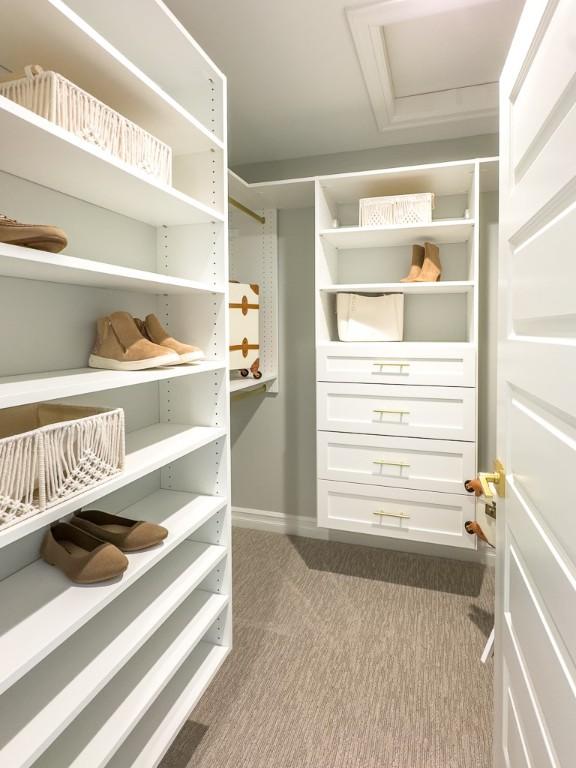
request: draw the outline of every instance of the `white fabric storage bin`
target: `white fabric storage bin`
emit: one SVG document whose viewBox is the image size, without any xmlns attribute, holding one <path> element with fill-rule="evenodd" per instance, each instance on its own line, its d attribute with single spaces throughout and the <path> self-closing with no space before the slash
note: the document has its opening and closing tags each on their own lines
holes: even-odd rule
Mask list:
<svg viewBox="0 0 576 768">
<path fill-rule="evenodd" d="M 69 498 L 107 479 L 124 467 L 125 447 L 124 413 L 122 409 L 106 409 L 45 403 L 41 403 L 0 410 L 0 529 L 19 522 Z"/>
<path fill-rule="evenodd" d="M 229 286 L 229 310 L 230 334 L 229 365 L 231 370 L 238 370 L 246 377 L 251 370 L 256 379 L 260 377 L 259 368 L 259 286 L 255 284 L 247 284 L 231 282 Z"/>
<path fill-rule="evenodd" d="M 412 224 L 424 224 L 432 222 L 432 210 L 434 206 L 434 193 L 419 193 L 404 195 L 367 198 L 359 200 L 359 218 L 360 226 L 374 226 Z"/>
<path fill-rule="evenodd" d="M 402 341 L 403 337 L 404 303 L 404 294 L 389 294 L 378 296 L 366 296 L 359 294 L 338 293 L 337 301 L 338 334 L 340 341 L 351 342 L 383 342 Z"/>
<path fill-rule="evenodd" d="M 0 94 L 37 114 L 82 139 L 101 148 L 132 167 L 147 173 L 170 185 L 172 180 L 172 152 L 171 148 L 56 72 L 43 70 L 39 65 L 25 67 L 25 77 L 0 83 Z"/>
</svg>

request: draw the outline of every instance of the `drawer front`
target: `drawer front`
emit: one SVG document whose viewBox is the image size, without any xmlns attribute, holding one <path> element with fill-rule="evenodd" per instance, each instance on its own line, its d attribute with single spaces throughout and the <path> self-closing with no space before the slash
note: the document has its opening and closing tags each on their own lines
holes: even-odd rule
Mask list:
<svg viewBox="0 0 576 768">
<path fill-rule="evenodd" d="M 471 549 L 476 549 L 476 537 L 465 533 L 464 522 L 475 519 L 475 498 L 469 496 L 373 486 L 320 480 L 318 484 L 318 522 L 320 526 L 334 529 L 415 541 L 422 541 Z"/>
<path fill-rule="evenodd" d="M 320 345 L 317 354 L 317 380 L 322 381 L 447 386 L 475 387 L 476 381 L 475 349 L 469 345 L 455 345 L 454 348 L 443 349 L 439 352 L 436 345 L 428 345 L 404 343 L 400 344 L 354 344 Z"/>
<path fill-rule="evenodd" d="M 364 435 L 320 431 L 318 435 L 318 474 L 321 479 L 460 494 L 465 494 L 464 481 L 475 476 L 475 444 L 466 442 Z"/>
<path fill-rule="evenodd" d="M 441 439 L 475 441 L 476 406 L 475 401 L 476 392 L 473 388 L 406 386 L 328 383 L 320 382 L 317 386 L 317 425 L 320 430 Z"/>
</svg>

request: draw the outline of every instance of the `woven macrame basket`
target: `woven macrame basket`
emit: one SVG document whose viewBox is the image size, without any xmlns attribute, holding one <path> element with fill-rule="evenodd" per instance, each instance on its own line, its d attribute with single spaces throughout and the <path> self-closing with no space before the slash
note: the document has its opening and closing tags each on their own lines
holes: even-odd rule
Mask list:
<svg viewBox="0 0 576 768">
<path fill-rule="evenodd" d="M 0 94 L 37 114 L 78 137 L 102 149 L 131 166 L 157 178 L 170 186 L 172 179 L 172 152 L 171 148 L 56 72 L 43 70 L 39 65 L 25 66 L 25 77 L 0 83 Z"/>
<path fill-rule="evenodd" d="M 124 411 L 45 403 L 0 410 L 0 530 L 39 513 L 74 496 L 120 472 L 124 466 L 125 446 Z"/>
<path fill-rule="evenodd" d="M 360 220 L 360 226 L 374 226 L 412 224 L 426 224 L 432 222 L 432 212 L 434 205 L 434 193 L 420 193 L 415 194 L 368 198 L 359 200 Z"/>
</svg>

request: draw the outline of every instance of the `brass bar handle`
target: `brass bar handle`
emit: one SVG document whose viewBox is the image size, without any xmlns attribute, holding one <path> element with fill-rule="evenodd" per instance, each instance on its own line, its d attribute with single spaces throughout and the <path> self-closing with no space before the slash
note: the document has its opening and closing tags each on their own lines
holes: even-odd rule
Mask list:
<svg viewBox="0 0 576 768">
<path fill-rule="evenodd" d="M 377 460 L 373 460 L 373 463 L 380 465 L 386 465 L 404 467 L 410 467 L 410 464 L 405 462 L 391 461 L 384 460 L 380 459 L 375 459 Z"/>
<path fill-rule="evenodd" d="M 391 362 L 387 361 L 374 361 L 372 364 L 379 367 L 398 367 L 402 368 L 410 366 L 410 362 L 404 361 Z"/>
<path fill-rule="evenodd" d="M 376 413 L 382 414 L 383 413 L 389 413 L 393 414 L 406 415 L 410 414 L 410 411 L 406 410 L 392 409 L 373 409 L 373 412 Z"/>
<path fill-rule="evenodd" d="M 410 515 L 406 513 L 402 512 L 390 512 L 383 510 L 379 510 L 372 513 L 377 516 L 381 516 L 392 517 L 402 519 L 409 519 Z"/>
</svg>

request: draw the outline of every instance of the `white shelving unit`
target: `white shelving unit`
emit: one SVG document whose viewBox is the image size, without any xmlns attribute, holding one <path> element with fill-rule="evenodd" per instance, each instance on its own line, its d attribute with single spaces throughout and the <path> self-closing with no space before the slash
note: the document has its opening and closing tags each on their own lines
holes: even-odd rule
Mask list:
<svg viewBox="0 0 576 768">
<path fill-rule="evenodd" d="M 495 160 L 475 160 L 320 177 L 316 181 L 316 305 L 318 444 L 318 520 L 319 526 L 380 536 L 474 549 L 477 541 L 463 530 L 465 521 L 475 519 L 475 501 L 464 491 L 463 482 L 477 472 L 477 366 L 478 336 L 480 175 L 485 178 L 496 165 Z M 367 294 L 404 293 L 404 342 L 393 343 L 345 343 L 338 340 L 336 317 L 336 294 L 343 291 Z M 358 227 L 360 198 L 419 192 L 434 192 L 435 200 L 432 223 L 418 226 Z M 443 278 L 437 283 L 401 283 L 411 263 L 411 246 L 429 241 L 439 244 Z"/>
<path fill-rule="evenodd" d="M 278 269 L 277 210 L 266 205 L 261 196 L 250 193 L 250 187 L 229 171 L 231 197 L 264 220 L 259 220 L 231 204 L 229 208 L 229 244 L 230 278 L 239 282 L 259 285 L 259 331 L 261 379 L 256 380 L 251 376 L 242 380 L 237 372 L 231 372 L 230 390 L 232 394 L 237 392 L 265 388 L 267 392 L 278 393 Z"/>
<path fill-rule="evenodd" d="M 40 766 L 156 765 L 231 649 L 230 513 L 229 508 L 228 248 L 226 80 L 160 0 L 127 0 L 119 6 L 111 0 L 9 0 L 0 32 L 0 65 L 18 74 L 29 62 L 56 70 L 172 146 L 173 186 L 163 184 L 4 98 L 0 98 L 0 182 L 5 213 L 22 221 L 54 222 L 68 233 L 70 246 L 60 255 L 0 243 L 1 322 L 0 421 L 3 409 L 48 400 L 125 409 L 127 462 L 122 472 L 47 511 L 0 530 L 0 764 L 18 768 Z M 120 579 L 87 587 L 74 584 L 37 556 L 46 527 L 87 505 L 163 524 L 170 532 L 161 546 L 129 555 L 130 566 Z M 122 309 L 140 317 L 154 311 L 173 335 L 205 349 L 206 363 L 134 372 L 86 369 L 97 317 Z"/>
</svg>

